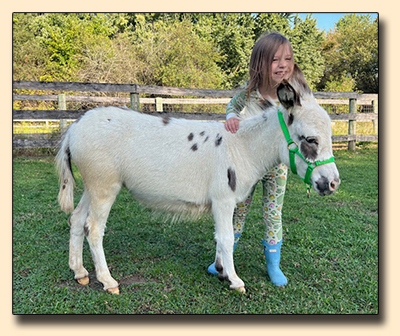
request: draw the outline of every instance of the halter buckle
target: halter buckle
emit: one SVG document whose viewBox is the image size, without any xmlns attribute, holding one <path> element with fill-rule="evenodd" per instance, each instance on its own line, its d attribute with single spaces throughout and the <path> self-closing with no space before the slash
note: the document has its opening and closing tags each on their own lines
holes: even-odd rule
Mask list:
<svg viewBox="0 0 400 336">
<path fill-rule="evenodd" d="M 307 184 L 306 186 L 307 194 L 307 198 L 310 198 L 310 189 L 311 189 L 310 185 Z"/>
<path fill-rule="evenodd" d="M 297 152 L 297 151 L 299 147 L 297 143 L 293 140 L 292 139 L 290 143 L 289 141 L 287 147 L 289 151 Z M 291 148 L 290 146 L 294 145 L 292 146 L 295 146 Z"/>
</svg>

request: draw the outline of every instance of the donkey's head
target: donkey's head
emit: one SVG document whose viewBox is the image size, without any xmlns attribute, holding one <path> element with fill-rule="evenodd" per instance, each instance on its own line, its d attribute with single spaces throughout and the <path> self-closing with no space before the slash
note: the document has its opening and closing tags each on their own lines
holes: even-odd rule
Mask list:
<svg viewBox="0 0 400 336">
<path fill-rule="evenodd" d="M 322 196 L 331 194 L 336 191 L 340 183 L 339 173 L 334 162 L 332 151 L 331 128 L 331 121 L 327 113 L 315 100 L 311 93 L 303 92 L 301 96 L 288 82 L 284 81 L 279 86 L 277 90 L 278 98 L 282 106 L 278 108 L 281 111 L 280 122 L 281 127 L 286 140 L 280 149 L 281 160 L 286 164 L 306 182 L 311 185 Z"/>
</svg>

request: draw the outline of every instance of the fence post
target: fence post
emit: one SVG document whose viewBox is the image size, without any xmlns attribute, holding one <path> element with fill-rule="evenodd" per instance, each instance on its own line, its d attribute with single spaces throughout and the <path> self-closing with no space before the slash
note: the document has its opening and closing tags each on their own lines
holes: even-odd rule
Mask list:
<svg viewBox="0 0 400 336">
<path fill-rule="evenodd" d="M 62 111 L 66 111 L 67 110 L 66 103 L 66 98 L 65 94 L 59 94 L 58 97 L 58 110 Z M 67 128 L 67 120 L 65 119 L 60 119 L 60 133 L 63 134 Z"/>
<path fill-rule="evenodd" d="M 130 105 L 132 110 L 136 111 L 140 111 L 140 100 L 139 93 L 130 93 Z"/>
<path fill-rule="evenodd" d="M 349 101 L 349 112 L 350 114 L 358 112 L 357 111 L 357 99 L 353 98 L 350 98 Z M 349 120 L 349 124 L 348 133 L 350 135 L 356 135 L 356 121 L 354 120 Z M 354 151 L 356 147 L 356 140 L 352 140 L 348 142 L 348 149 Z"/>
<path fill-rule="evenodd" d="M 374 133 L 378 135 L 378 99 L 375 100 L 372 100 L 373 112 L 374 113 L 377 115 L 377 117 L 374 121 L 373 119 L 373 125 Z"/>
<path fill-rule="evenodd" d="M 162 99 L 161 97 L 157 97 L 155 98 L 156 106 L 156 111 L 159 112 L 163 112 L 163 104 Z"/>
</svg>

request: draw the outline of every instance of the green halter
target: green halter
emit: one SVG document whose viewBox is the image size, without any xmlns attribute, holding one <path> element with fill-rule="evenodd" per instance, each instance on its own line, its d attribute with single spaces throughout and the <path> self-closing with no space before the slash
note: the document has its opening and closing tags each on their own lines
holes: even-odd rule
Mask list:
<svg viewBox="0 0 400 336">
<path fill-rule="evenodd" d="M 300 151 L 298 145 L 295 141 L 291 139 L 288 129 L 285 122 L 283 118 L 282 112 L 278 109 L 278 116 L 281 128 L 286 139 L 288 145 L 290 164 L 291 171 L 295 174 L 297 174 L 297 171 L 295 163 L 295 155 L 297 154 L 301 159 L 307 163 L 308 167 L 305 174 L 305 177 L 301 179 L 306 183 L 308 194 L 311 187 L 311 181 L 310 181 L 313 170 L 318 166 L 329 163 L 334 162 L 334 156 L 326 160 L 311 162 L 304 157 Z"/>
</svg>

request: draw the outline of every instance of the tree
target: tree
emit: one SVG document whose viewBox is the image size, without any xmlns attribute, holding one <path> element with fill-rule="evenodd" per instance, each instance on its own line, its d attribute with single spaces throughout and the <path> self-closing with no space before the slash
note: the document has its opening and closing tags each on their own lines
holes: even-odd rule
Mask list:
<svg viewBox="0 0 400 336">
<path fill-rule="evenodd" d="M 320 53 L 322 35 L 316 28 L 316 21 L 309 16 L 303 21 L 296 15 L 289 13 L 127 13 L 94 14 L 62 13 L 31 14 L 15 13 L 13 17 L 14 27 L 13 41 L 14 51 L 13 67 L 15 79 L 24 80 L 109 82 L 122 82 L 155 85 L 230 89 L 244 84 L 248 79 L 248 67 L 253 45 L 263 32 L 277 31 L 287 36 L 292 44 L 297 62 L 304 73 L 311 87 L 318 81 L 322 74 L 323 59 Z"/>
<path fill-rule="evenodd" d="M 196 23 L 195 28 L 198 34 L 204 38 L 208 38 L 214 45 L 221 58 L 216 63 L 220 69 L 224 77 L 224 81 L 222 88 L 230 89 L 245 83 L 248 76 L 248 66 L 252 47 L 254 43 L 254 35 L 253 31 L 254 23 L 254 19 L 250 13 L 218 13 L 214 14 L 201 15 Z"/>
<path fill-rule="evenodd" d="M 349 14 L 341 18 L 336 24 L 334 30 L 329 32 L 324 43 L 324 54 L 326 61 L 326 66 L 323 78 L 320 84 L 319 88 L 323 90 L 325 86 L 330 86 L 329 82 L 333 81 L 337 82 L 343 79 L 350 77 L 355 81 L 355 89 L 362 92 L 374 93 L 378 93 L 378 20 L 372 21 L 371 15 Z"/>
<path fill-rule="evenodd" d="M 191 22 L 186 19 L 181 22 L 169 19 L 146 22 L 145 16 L 137 16 L 135 28 L 132 39 L 133 46 L 135 57 L 140 66 L 140 77 L 139 82 L 146 84 L 166 86 L 191 87 L 196 88 L 215 88 L 220 87 L 223 77 L 217 65 L 220 57 L 213 44 L 210 40 L 203 39 L 194 32 Z"/>
<path fill-rule="evenodd" d="M 294 18 L 293 28 L 286 33 L 291 42 L 294 54 L 295 61 L 303 72 L 308 83 L 312 90 L 315 90 L 317 84 L 323 75 L 324 69 L 324 59 L 322 55 L 322 44 L 324 40 L 323 34 L 316 26 L 316 20 L 310 16 L 309 14 L 303 22 L 297 15 Z"/>
<path fill-rule="evenodd" d="M 192 21 L 198 34 L 204 38 L 208 38 L 214 42 L 221 58 L 217 63 L 224 75 L 225 80 L 223 86 L 228 89 L 244 85 L 248 78 L 250 56 L 254 45 L 256 41 L 264 32 L 277 31 L 285 35 L 290 31 L 290 24 L 291 14 L 287 13 L 225 13 L 201 14 L 197 13 L 192 17 Z"/>
<path fill-rule="evenodd" d="M 117 29 L 113 23 L 106 14 L 97 15 L 70 13 L 61 13 L 31 14 L 17 13 L 13 15 L 14 23 L 14 34 L 13 45 L 16 56 L 15 61 L 20 57 L 20 48 L 27 50 L 35 49 L 35 61 L 40 63 L 40 73 L 35 74 L 40 77 L 35 80 L 56 80 L 63 81 L 72 80 L 77 80 L 76 76 L 79 70 L 82 50 L 90 39 L 96 39 L 99 35 L 108 38 L 114 35 Z M 17 71 L 24 71 L 20 69 L 15 63 Z M 27 38 L 23 38 L 23 34 L 25 34 Z M 20 74 L 25 77 L 23 73 Z"/>
<path fill-rule="evenodd" d="M 203 44 L 207 44 L 209 49 L 213 51 L 213 57 L 210 61 L 215 63 L 218 69 L 221 80 L 218 88 L 228 89 L 244 83 L 247 77 L 248 71 L 248 64 L 252 47 L 254 43 L 254 35 L 253 31 L 254 21 L 254 16 L 249 13 L 152 13 L 136 15 L 132 18 L 133 26 L 135 31 L 139 29 L 144 30 L 139 26 L 145 22 L 150 26 L 155 27 L 161 22 L 168 22 L 177 24 L 188 23 L 192 24 L 192 32 L 197 36 L 196 39 Z M 195 53 L 190 57 L 197 57 Z"/>
<path fill-rule="evenodd" d="M 140 74 L 141 70 L 139 62 L 135 59 L 135 54 L 130 40 L 125 34 L 120 34 L 112 39 L 101 36 L 93 36 L 82 41 L 81 51 L 78 57 L 80 66 L 76 73 L 76 77 L 78 81 L 89 82 L 122 83 L 139 83 Z"/>
<path fill-rule="evenodd" d="M 291 29 L 290 24 L 291 16 L 287 13 L 258 13 L 254 16 L 255 24 L 254 30 L 255 40 L 257 40 L 263 33 L 268 33 L 273 31 L 278 32 L 286 36 L 287 36 Z"/>
<path fill-rule="evenodd" d="M 23 80 L 37 80 L 45 73 L 48 60 L 47 57 L 39 40 L 35 38 L 34 33 L 30 27 L 30 23 L 36 18 L 38 14 L 28 13 L 15 13 L 13 16 L 13 78 Z"/>
<path fill-rule="evenodd" d="M 304 73 L 309 84 L 313 89 L 323 74 L 324 64 L 324 60 L 321 54 L 322 47 L 323 35 L 317 28 L 315 19 L 308 17 L 303 21 L 296 15 L 289 13 L 255 13 L 251 14 L 234 13 L 232 14 L 214 14 L 206 16 L 201 16 L 197 21 L 197 25 L 203 28 L 196 28 L 202 32 L 206 32 L 206 35 L 211 36 L 217 46 L 220 53 L 223 57 L 218 64 L 225 75 L 226 80 L 224 88 L 232 88 L 244 84 L 248 79 L 248 67 L 253 45 L 262 34 L 274 31 L 282 34 L 288 37 L 291 42 L 294 52 L 296 61 Z"/>
<path fill-rule="evenodd" d="M 356 88 L 356 84 L 355 81 L 351 76 L 347 74 L 346 70 L 344 70 L 341 76 L 335 78 L 331 76 L 329 81 L 325 84 L 324 91 L 331 92 L 349 92 L 356 91 L 355 86 Z"/>
</svg>

